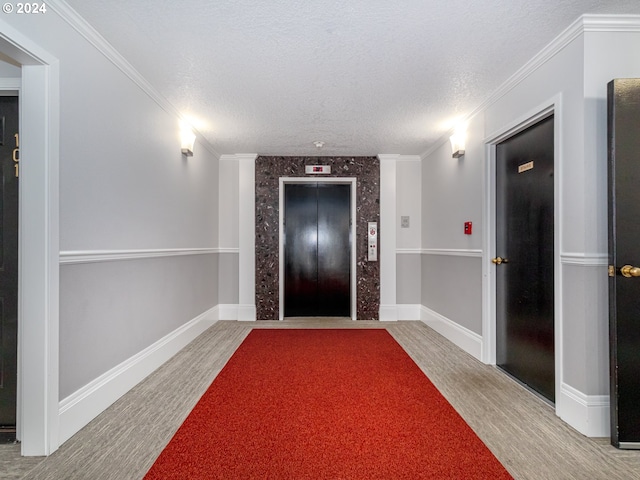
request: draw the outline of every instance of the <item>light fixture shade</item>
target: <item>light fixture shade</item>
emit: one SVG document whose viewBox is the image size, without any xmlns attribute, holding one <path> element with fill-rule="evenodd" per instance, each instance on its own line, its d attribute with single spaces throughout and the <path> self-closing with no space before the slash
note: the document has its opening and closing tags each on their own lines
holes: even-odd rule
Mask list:
<svg viewBox="0 0 640 480">
<path fill-rule="evenodd" d="M 452 153 L 453 158 L 458 158 L 465 155 L 465 150 L 466 132 L 463 130 L 457 130 L 450 138 Z"/>
<path fill-rule="evenodd" d="M 189 129 L 184 128 L 181 133 L 181 152 L 183 155 L 188 157 L 193 156 L 193 152 L 196 135 Z"/>
</svg>

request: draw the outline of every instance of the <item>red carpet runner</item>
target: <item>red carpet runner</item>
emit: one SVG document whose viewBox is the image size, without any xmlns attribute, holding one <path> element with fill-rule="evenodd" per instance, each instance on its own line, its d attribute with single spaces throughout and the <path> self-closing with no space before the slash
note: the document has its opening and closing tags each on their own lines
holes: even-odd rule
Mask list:
<svg viewBox="0 0 640 480">
<path fill-rule="evenodd" d="M 359 479 L 511 479 L 510 475 L 386 330 L 256 330 L 251 332 L 203 396 L 144 478 L 150 479 Z"/>
</svg>

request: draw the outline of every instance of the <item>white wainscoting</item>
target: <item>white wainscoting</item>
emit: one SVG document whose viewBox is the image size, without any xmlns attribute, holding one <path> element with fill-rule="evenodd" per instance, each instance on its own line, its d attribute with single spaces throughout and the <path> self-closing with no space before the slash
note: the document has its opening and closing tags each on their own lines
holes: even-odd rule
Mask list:
<svg viewBox="0 0 640 480">
<path fill-rule="evenodd" d="M 427 255 L 443 255 L 447 256 L 468 257 L 482 257 L 482 250 L 478 249 L 441 249 L 427 248 L 422 250 L 421 248 L 420 253 Z"/>
<path fill-rule="evenodd" d="M 563 252 L 560 256 L 561 263 L 564 265 L 573 265 L 591 267 L 608 266 L 608 254 L 604 253 L 585 253 Z"/>
<path fill-rule="evenodd" d="M 239 305 L 235 304 L 220 304 L 216 307 L 218 307 L 218 320 L 238 320 L 238 315 Z"/>
<path fill-rule="evenodd" d="M 421 306 L 421 315 L 420 320 L 437 332 L 468 353 L 475 357 L 476 359 L 481 360 L 482 348 L 482 337 L 479 335 L 461 326 L 449 319 L 426 307 Z"/>
<path fill-rule="evenodd" d="M 219 308 L 216 306 L 188 322 L 137 354 L 113 368 L 61 401 L 59 405 L 59 443 L 62 444 L 117 400 L 182 349 L 216 322 L 219 318 Z"/>
<path fill-rule="evenodd" d="M 421 320 L 421 311 L 422 305 L 418 304 L 396 304 L 397 316 L 398 320 L 413 321 Z"/>
<path fill-rule="evenodd" d="M 393 304 L 394 305 L 386 305 L 380 304 L 379 309 L 379 321 L 397 321 L 398 319 L 397 309 L 397 305 Z"/>
<path fill-rule="evenodd" d="M 171 249 L 139 249 L 117 250 L 97 250 L 75 251 L 59 251 L 60 265 L 105 262 L 127 260 L 134 260 L 150 258 L 166 257 L 190 255 L 203 255 L 227 252 L 226 250 L 217 248 L 175 248 Z"/>
<path fill-rule="evenodd" d="M 610 437 L 610 400 L 608 395 L 587 395 L 562 382 L 561 386 L 560 397 L 556 401 L 557 408 L 556 412 L 559 417 L 581 433 L 588 437 Z"/>
</svg>

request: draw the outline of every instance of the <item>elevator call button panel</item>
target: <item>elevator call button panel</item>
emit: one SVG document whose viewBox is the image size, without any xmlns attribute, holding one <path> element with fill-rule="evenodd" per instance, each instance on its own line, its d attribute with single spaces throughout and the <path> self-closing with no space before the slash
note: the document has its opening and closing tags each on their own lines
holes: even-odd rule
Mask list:
<svg viewBox="0 0 640 480">
<path fill-rule="evenodd" d="M 368 261 L 377 261 L 377 251 L 378 235 L 378 231 L 377 222 L 368 222 Z"/>
</svg>

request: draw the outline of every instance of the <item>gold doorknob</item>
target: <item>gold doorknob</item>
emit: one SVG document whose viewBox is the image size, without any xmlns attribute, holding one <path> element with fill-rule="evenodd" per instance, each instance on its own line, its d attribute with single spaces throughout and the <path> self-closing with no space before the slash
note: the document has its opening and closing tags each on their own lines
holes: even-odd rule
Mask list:
<svg viewBox="0 0 640 480">
<path fill-rule="evenodd" d="M 492 263 L 499 265 L 503 263 L 508 263 L 508 259 L 504 258 L 498 256 L 498 257 L 492 259 Z"/>
<path fill-rule="evenodd" d="M 620 270 L 621 274 L 625 277 L 627 278 L 636 277 L 640 277 L 640 267 L 634 267 L 630 265 L 624 265 Z"/>
</svg>

